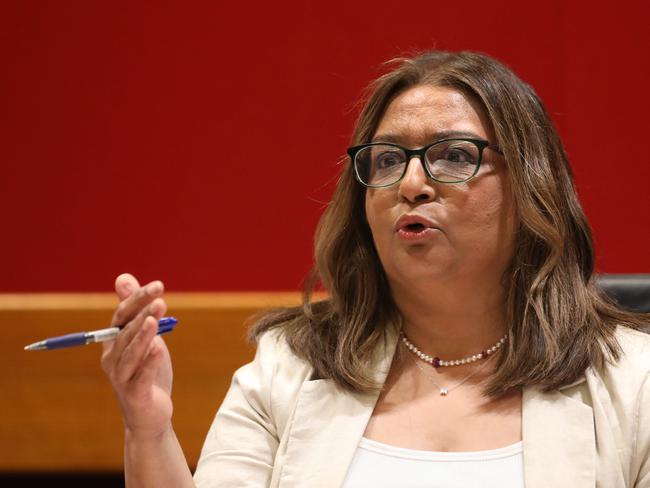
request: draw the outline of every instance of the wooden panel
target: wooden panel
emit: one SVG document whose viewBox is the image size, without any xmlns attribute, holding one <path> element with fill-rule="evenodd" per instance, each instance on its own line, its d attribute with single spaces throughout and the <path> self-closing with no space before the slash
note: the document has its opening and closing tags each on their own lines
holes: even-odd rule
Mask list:
<svg viewBox="0 0 650 488">
<path fill-rule="evenodd" d="M 23 345 L 51 336 L 103 327 L 109 323 L 116 300 L 112 294 L 40 294 L 36 295 L 0 295 L 0 323 L 3 339 L 0 361 L 0 440 L 0 471 L 106 471 L 122 469 L 123 430 L 118 405 L 99 365 L 101 346 L 93 345 L 62 350 L 26 352 Z M 245 340 L 247 318 L 264 307 L 299 303 L 299 295 L 292 293 L 166 294 L 170 313 L 179 319 L 179 326 L 166 339 L 174 363 L 174 425 L 190 465 L 195 466 L 206 431 L 228 387 L 234 370 L 252 358 L 254 350 Z"/>
</svg>

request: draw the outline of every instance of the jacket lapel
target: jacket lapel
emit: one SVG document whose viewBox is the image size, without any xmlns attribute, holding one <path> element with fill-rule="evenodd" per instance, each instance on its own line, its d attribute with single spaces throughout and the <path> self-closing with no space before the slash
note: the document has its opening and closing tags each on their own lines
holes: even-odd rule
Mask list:
<svg viewBox="0 0 650 488">
<path fill-rule="evenodd" d="M 341 390 L 330 380 L 321 379 L 304 382 L 298 397 L 285 450 L 280 461 L 282 466 L 277 485 L 283 488 L 300 487 L 334 487 L 342 484 L 380 393 L 356 394 Z M 560 390 L 545 393 L 535 388 L 524 388 L 522 403 L 522 421 L 525 483 L 527 488 L 545 488 L 551 486 L 555 488 L 594 488 L 596 472 L 596 443 L 592 408 L 579 399 L 568 396 L 563 391 L 585 381 L 583 379 Z M 391 330 L 378 352 L 376 382 L 383 384 L 391 364 L 399 335 Z"/>
<path fill-rule="evenodd" d="M 298 487 L 336 487 L 342 484 L 378 398 L 379 392 L 368 394 L 357 394 L 342 390 L 331 380 L 320 379 L 305 382 L 298 396 L 282 465 L 282 470 L 279 476 L 279 486 L 283 488 Z M 375 382 L 383 384 L 390 367 L 397 342 L 397 332 L 389 331 L 377 354 Z"/>
<path fill-rule="evenodd" d="M 544 393 L 535 388 L 528 388 L 523 391 L 522 422 L 525 484 L 527 488 L 535 488 L 550 487 L 593 488 L 595 484 L 596 443 L 592 408 L 578 399 L 574 399 L 564 394 L 561 390 Z"/>
</svg>

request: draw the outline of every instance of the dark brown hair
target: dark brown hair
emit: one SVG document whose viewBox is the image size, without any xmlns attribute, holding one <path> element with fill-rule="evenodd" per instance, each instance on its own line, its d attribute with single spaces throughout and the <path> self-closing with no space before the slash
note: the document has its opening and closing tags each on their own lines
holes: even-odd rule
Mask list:
<svg viewBox="0 0 650 488">
<path fill-rule="evenodd" d="M 590 228 L 578 201 L 568 160 L 553 123 L 535 92 L 502 64 L 488 56 L 471 52 L 454 53 L 434 51 L 409 58 L 401 58 L 390 62 L 392 69 L 373 82 L 356 124 L 351 145 L 362 144 L 371 140 L 388 105 L 396 95 L 411 87 L 428 84 L 456 89 L 479 103 L 490 120 L 511 176 L 513 196 L 520 220 L 513 259 L 504 281 L 507 287 L 506 315 L 510 325 L 508 345 L 499 356 L 495 374 L 485 388 L 486 395 L 497 395 L 514 388 L 536 385 L 547 391 L 573 382 L 590 366 L 601 367 L 605 361 L 618 359 L 620 352 L 614 333 L 617 326 L 641 328 L 645 316 L 621 311 L 604 296 L 594 282 L 594 254 Z M 271 328 L 282 327 L 286 339 L 294 352 L 312 364 L 318 377 L 332 379 L 343 388 L 355 391 L 368 391 L 378 387 L 373 381 L 373 354 L 386 329 L 400 321 L 365 218 L 365 191 L 355 180 L 351 164 L 348 160 L 343 168 L 332 198 L 318 225 L 315 243 L 315 268 L 306 286 L 303 306 L 269 311 L 250 329 L 253 339 Z M 328 300 L 312 301 L 312 291 L 319 280 L 330 294 Z"/>
</svg>

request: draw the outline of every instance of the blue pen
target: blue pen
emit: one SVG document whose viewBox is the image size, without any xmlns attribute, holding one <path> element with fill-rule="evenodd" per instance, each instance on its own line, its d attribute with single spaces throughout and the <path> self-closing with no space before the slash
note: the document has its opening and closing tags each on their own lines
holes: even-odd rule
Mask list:
<svg viewBox="0 0 650 488">
<path fill-rule="evenodd" d="M 123 326 L 117 326 L 88 332 L 81 332 L 50 338 L 25 346 L 24 349 L 29 351 L 36 350 L 47 350 L 65 348 L 93 343 L 108 341 L 115 339 Z M 159 324 L 158 335 L 167 333 L 172 331 L 178 322 L 176 318 L 172 317 L 165 317 L 159 320 Z"/>
</svg>

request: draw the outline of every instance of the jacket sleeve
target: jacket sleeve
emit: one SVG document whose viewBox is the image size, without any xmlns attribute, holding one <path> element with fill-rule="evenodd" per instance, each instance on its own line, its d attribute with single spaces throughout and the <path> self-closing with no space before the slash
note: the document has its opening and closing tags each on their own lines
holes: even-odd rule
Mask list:
<svg viewBox="0 0 650 488">
<path fill-rule="evenodd" d="M 274 331 L 264 334 L 260 339 L 254 360 L 236 371 L 230 388 L 208 432 L 194 476 L 195 485 L 202 488 L 231 487 L 267 487 L 270 481 L 276 453 L 289 412 L 286 407 L 302 382 L 295 380 L 301 377 L 300 369 L 293 368 L 293 380 L 289 383 L 281 378 L 277 389 L 273 386 L 277 376 L 299 360 L 290 353 L 284 340 Z M 280 396 L 274 406 L 274 395 Z"/>
<path fill-rule="evenodd" d="M 636 488 L 650 488 L 650 371 L 645 376 L 636 406 L 636 436 L 634 450 L 634 460 L 638 467 L 638 474 L 634 486 Z"/>
</svg>

